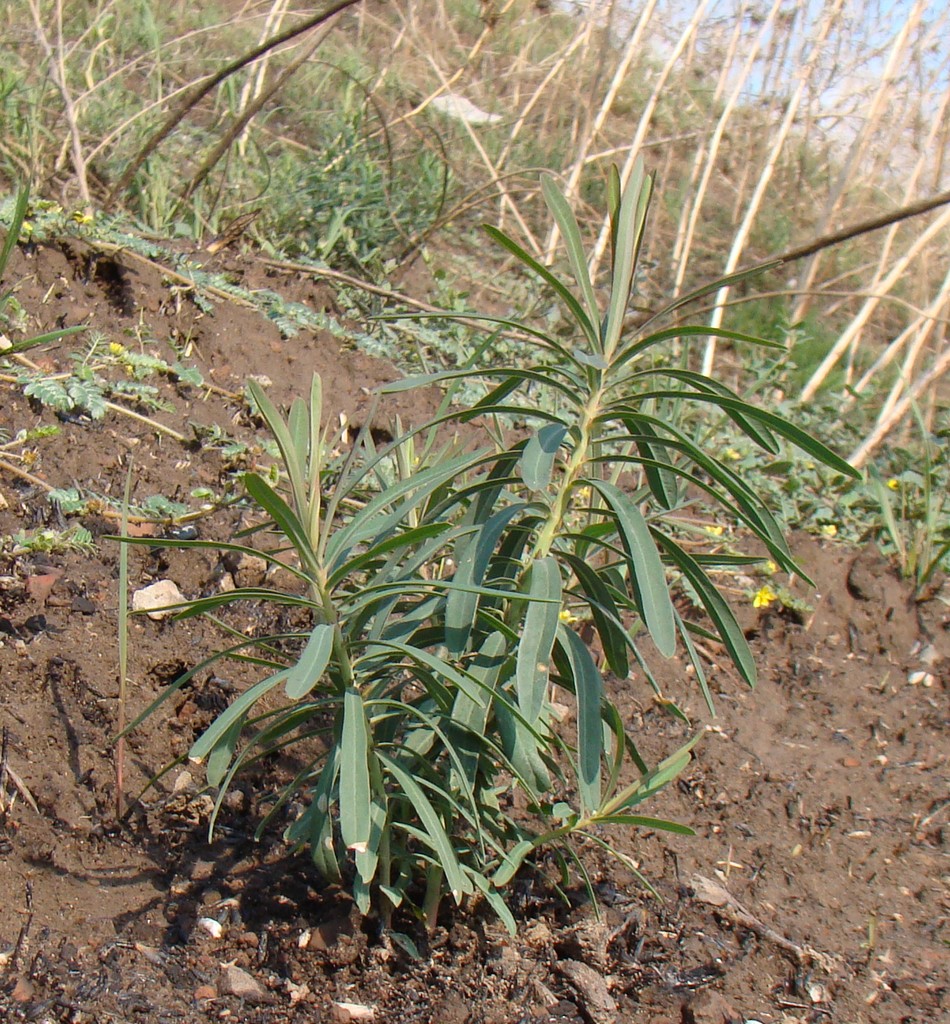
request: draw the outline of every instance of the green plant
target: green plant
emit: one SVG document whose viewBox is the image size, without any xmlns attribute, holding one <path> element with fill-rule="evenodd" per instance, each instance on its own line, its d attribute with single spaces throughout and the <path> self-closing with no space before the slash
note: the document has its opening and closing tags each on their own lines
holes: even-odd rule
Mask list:
<svg viewBox="0 0 950 1024">
<path fill-rule="evenodd" d="M 948 459 L 946 445 L 937 446 L 916 405 L 914 413 L 922 440 L 922 444 L 912 465 L 885 481 L 878 470 L 872 466 L 868 474 L 868 488 L 878 504 L 886 538 L 896 557 L 903 577 L 914 580 L 918 592 L 926 586 L 950 553 L 950 495 L 947 485 Z"/>
<path fill-rule="evenodd" d="M 652 769 L 643 760 L 604 681 L 608 670 L 626 687 L 634 664 L 652 681 L 650 659 L 684 649 L 709 700 L 695 638 L 719 640 L 750 685 L 756 670 L 743 633 L 709 573 L 757 559 L 701 552 L 684 542 L 681 514 L 702 494 L 751 531 L 779 567 L 798 572 L 778 524 L 751 485 L 692 441 L 664 411 L 685 402 L 725 416 L 754 441 L 775 454 L 782 436 L 845 475 L 854 473 L 846 463 L 790 422 L 749 404 L 716 380 L 651 358 L 664 343 L 713 335 L 751 344 L 756 339 L 706 327 L 662 327 L 655 317 L 629 338 L 623 330 L 653 189 L 641 165 L 623 193 L 615 171 L 608 186 L 614 258 L 606 314 L 599 310 L 573 213 L 550 177 L 542 190 L 566 243 L 575 291 L 495 228 L 491 237 L 554 289 L 575 323 L 570 341 L 514 321 L 482 318 L 532 339 L 535 360 L 530 366 L 472 366 L 397 382 L 383 391 L 474 381 L 488 384 L 482 399 L 462 413 L 445 404 L 439 416 L 379 449 L 367 428 L 345 449 L 335 428 L 323 425 L 321 381 L 283 417 L 254 381 L 248 392 L 279 448 L 283 488 L 250 471 L 243 479 L 250 504 L 265 516 L 257 549 L 242 541 L 213 547 L 282 564 L 298 582 L 296 588 L 245 587 L 192 600 L 179 607 L 179 617 L 219 613 L 249 601 L 291 606 L 302 625 L 249 640 L 231 620 L 234 643 L 184 674 L 141 717 L 219 658 L 234 658 L 264 673 L 214 720 L 190 749 L 222 801 L 238 770 L 278 749 L 294 752 L 300 769 L 267 818 L 301 790 L 307 806 L 287 830 L 290 841 L 308 847 L 321 874 L 349 885 L 362 912 L 377 911 L 387 926 L 394 909 L 408 902 L 432 925 L 443 897 L 483 896 L 511 929 L 515 928 L 502 893 L 528 857 L 543 846 L 587 878 L 574 839 L 614 850 L 604 825 L 690 830 L 640 813 L 643 804 L 687 765 L 695 738 Z M 438 430 L 453 421 L 478 421 L 495 441 L 473 451 Z M 709 621 L 683 618 L 670 594 L 677 578 L 689 586 Z M 601 663 L 571 624 L 579 618 L 592 627 L 604 652 Z M 528 435 L 507 441 L 498 423 L 511 415 L 530 425 Z M 169 546 L 201 549 L 210 543 L 177 541 Z M 695 295 L 667 306 L 669 315 Z"/>
</svg>

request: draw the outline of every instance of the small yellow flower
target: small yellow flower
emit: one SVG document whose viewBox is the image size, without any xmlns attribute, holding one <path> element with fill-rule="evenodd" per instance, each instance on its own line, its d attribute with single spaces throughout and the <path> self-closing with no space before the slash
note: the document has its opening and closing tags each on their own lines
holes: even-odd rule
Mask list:
<svg viewBox="0 0 950 1024">
<path fill-rule="evenodd" d="M 891 477 L 887 482 L 887 487 L 892 490 L 896 491 L 900 489 L 900 481 L 896 478 Z"/>
<path fill-rule="evenodd" d="M 835 537 L 838 531 L 837 526 L 833 523 L 829 523 L 821 525 L 821 531 L 824 536 L 831 537 Z"/>
<path fill-rule="evenodd" d="M 724 457 L 733 461 L 741 460 L 741 453 L 736 450 L 732 448 L 724 450 L 723 455 Z"/>
<path fill-rule="evenodd" d="M 111 342 L 108 347 L 111 355 L 118 357 L 124 355 L 126 351 L 125 347 L 121 343 L 115 342 Z"/>
<path fill-rule="evenodd" d="M 91 215 L 80 210 L 76 210 L 71 215 L 71 219 L 76 223 L 82 225 L 88 225 L 93 223 L 94 219 Z"/>
<path fill-rule="evenodd" d="M 773 575 L 779 571 L 779 565 L 774 561 L 770 559 L 765 564 L 764 568 L 764 572 L 769 575 Z"/>
<path fill-rule="evenodd" d="M 767 608 L 774 602 L 778 600 L 778 596 L 772 588 L 766 584 L 753 596 L 753 608 Z"/>
<path fill-rule="evenodd" d="M 559 613 L 559 621 L 568 625 L 579 621 L 578 617 L 571 613 L 570 609 L 562 608 Z"/>
<path fill-rule="evenodd" d="M 707 525 L 705 529 L 707 533 L 713 536 L 721 536 L 724 532 L 724 527 L 720 525 Z"/>
</svg>

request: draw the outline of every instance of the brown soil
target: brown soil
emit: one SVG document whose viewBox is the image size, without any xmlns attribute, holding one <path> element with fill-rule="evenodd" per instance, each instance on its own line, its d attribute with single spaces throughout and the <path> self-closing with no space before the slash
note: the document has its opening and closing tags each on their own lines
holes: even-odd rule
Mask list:
<svg viewBox="0 0 950 1024">
<path fill-rule="evenodd" d="M 323 886 L 304 857 L 289 856 L 277 826 L 253 843 L 261 802 L 282 766 L 256 770 L 229 798 L 214 844 L 207 845 L 208 799 L 181 765 L 146 793 L 122 826 L 115 825 L 112 735 L 117 723 L 117 550 L 104 540 L 95 555 L 35 556 L 0 562 L 0 714 L 6 757 L 0 820 L 0 1012 L 9 1021 L 310 1022 L 334 1019 L 333 1001 L 369 1005 L 381 1022 L 645 1021 L 726 1024 L 730 1021 L 925 1024 L 946 1018 L 950 974 L 947 695 L 950 678 L 950 614 L 940 594 L 921 604 L 874 550 L 850 551 L 800 538 L 796 551 L 818 584 L 804 617 L 745 611 L 762 678 L 756 692 L 744 691 L 724 665 L 711 671 L 719 711 L 686 774 L 646 810 L 695 827 L 697 839 L 639 832 L 617 840 L 662 897 L 651 898 L 630 871 L 590 850 L 588 862 L 602 901 L 599 922 L 578 890 L 569 906 L 531 878 L 515 883 L 512 900 L 523 927 L 515 940 L 479 914 L 448 916 L 432 938 L 405 922 L 422 952 L 417 961 L 359 924 L 344 898 Z M 327 335 L 304 333 L 287 341 L 254 311 L 222 300 L 210 316 L 173 291 L 158 269 L 131 259 L 97 261 L 74 249 L 51 246 L 17 256 L 9 276 L 38 330 L 80 321 L 129 346 L 142 334 L 159 340 L 153 352 L 174 360 L 168 341 L 191 341 L 191 360 L 223 391 L 238 391 L 246 374 L 266 374 L 279 403 L 303 390 L 313 370 L 322 373 L 329 406 L 358 423 L 367 415 L 372 388 L 395 372 Z M 41 441 L 31 473 L 59 488 L 79 482 L 103 494 L 120 495 L 133 457 L 135 497 L 187 495 L 198 483 L 219 489 L 225 474 L 218 452 L 180 444 L 127 417 L 109 412 L 104 420 L 59 422 L 59 436 Z M 204 675 L 145 723 L 128 742 L 126 791 L 134 795 L 170 757 L 179 757 L 242 679 Z M 217 638 L 204 624 L 135 620 L 131 628 L 132 706 L 137 713 L 175 676 L 211 651 Z M 652 760 L 671 752 L 687 735 L 636 680 L 617 688 L 619 703 Z M 185 433 L 189 422 L 221 425 L 253 442 L 253 430 L 227 396 L 168 386 L 175 409 L 156 418 Z M 167 575 L 190 597 L 215 585 L 220 568 L 207 556 L 143 553 L 132 558 L 133 586 Z M 0 476 L 0 535 L 60 522 L 38 486 L 6 473 Z M 276 288 L 319 308 L 333 301 L 320 287 L 235 262 L 230 269 L 250 286 Z M 3 383 L 0 426 L 9 432 L 58 420 Z M 662 684 L 701 724 L 709 719 L 681 663 L 668 664 Z M 225 537 L 236 526 L 233 513 L 201 522 L 202 535 Z M 409 396 L 398 410 L 409 419 L 432 411 L 432 396 Z M 66 360 L 61 346 L 30 356 L 49 370 Z M 115 521 L 96 516 L 83 521 L 96 535 L 115 529 Z"/>
</svg>

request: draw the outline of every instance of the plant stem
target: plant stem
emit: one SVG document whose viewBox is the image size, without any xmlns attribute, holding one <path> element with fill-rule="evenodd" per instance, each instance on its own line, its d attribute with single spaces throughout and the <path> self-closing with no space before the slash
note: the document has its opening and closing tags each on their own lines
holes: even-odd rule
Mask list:
<svg viewBox="0 0 950 1024">
<path fill-rule="evenodd" d="M 557 495 L 537 541 L 529 563 L 548 555 L 556 537 L 560 534 L 569 507 L 572 490 L 588 463 L 591 450 L 596 441 L 595 422 L 600 413 L 605 389 L 605 371 L 598 371 L 596 385 L 592 391 L 578 424 L 579 437 L 565 468 Z"/>
</svg>

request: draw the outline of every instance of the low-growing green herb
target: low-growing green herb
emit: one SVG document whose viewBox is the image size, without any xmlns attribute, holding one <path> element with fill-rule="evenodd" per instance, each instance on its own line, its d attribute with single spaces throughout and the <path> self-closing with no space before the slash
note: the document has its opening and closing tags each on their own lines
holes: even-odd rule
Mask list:
<svg viewBox="0 0 950 1024">
<path fill-rule="evenodd" d="M 476 364 L 396 382 L 383 391 L 475 384 L 480 398 L 462 412 L 446 401 L 439 415 L 379 448 L 367 428 L 348 444 L 325 408 L 320 379 L 283 416 L 255 380 L 246 391 L 279 449 L 279 479 L 248 471 L 243 478 L 248 500 L 258 513 L 255 547 L 243 535 L 227 546 L 201 541 L 161 541 L 184 550 L 214 547 L 263 558 L 291 575 L 293 586 L 239 587 L 188 601 L 178 617 L 213 614 L 246 602 L 292 606 L 307 625 L 266 637 L 242 638 L 201 664 L 231 657 L 260 666 L 263 676 L 220 713 L 189 750 L 218 794 L 215 816 L 238 770 L 270 754 L 292 747 L 305 763 L 280 796 L 268 820 L 300 793 L 303 808 L 286 830 L 289 841 L 308 848 L 319 872 L 349 888 L 362 913 L 377 912 L 387 925 L 397 907 L 412 906 L 432 925 L 443 901 L 485 900 L 511 930 L 516 924 L 504 896 L 513 877 L 542 847 L 586 878 L 577 840 L 613 851 L 608 827 L 690 830 L 643 813 L 642 805 L 687 766 L 696 736 L 653 768 L 645 762 L 613 696 L 677 651 L 692 663 L 708 701 L 696 638 L 719 640 L 745 682 L 755 683 L 755 665 L 744 634 L 715 581 L 717 568 L 735 566 L 736 557 L 683 541 L 683 523 L 699 496 L 744 528 L 777 567 L 799 573 L 777 520 L 752 481 L 678 427 L 680 406 L 726 418 L 753 444 L 776 456 L 788 442 L 839 474 L 855 476 L 850 466 L 792 422 L 744 400 L 719 381 L 654 357 L 673 339 L 684 345 L 711 335 L 741 345 L 769 344 L 721 328 L 669 326 L 668 314 L 724 282 L 679 300 L 630 333 L 626 323 L 653 187 L 641 164 L 624 190 L 615 172 L 608 188 L 613 250 L 609 295 L 602 305 L 593 287 L 575 215 L 551 178 L 543 179 L 543 194 L 567 247 L 572 280 L 559 277 L 499 230 L 488 229 L 494 240 L 551 288 L 573 321 L 573 333 L 552 333 L 508 318 L 480 317 L 492 329 L 514 330 L 526 338 L 531 360 L 521 365 L 495 359 L 489 340 Z M 685 580 L 703 614 L 687 615 L 673 599 L 674 580 Z M 452 431 L 459 423 L 487 425 L 482 446 L 463 443 Z M 507 416 L 526 426 L 508 440 L 493 427 Z M 147 715 L 199 670 L 194 668 L 163 693 Z M 580 622 L 597 638 L 599 654 L 575 626 Z"/>
</svg>

